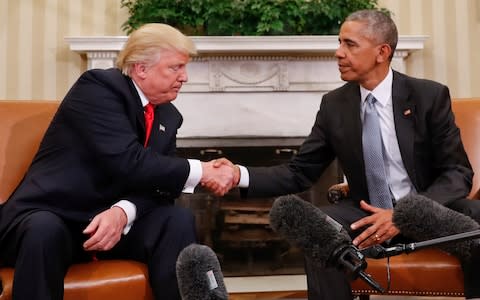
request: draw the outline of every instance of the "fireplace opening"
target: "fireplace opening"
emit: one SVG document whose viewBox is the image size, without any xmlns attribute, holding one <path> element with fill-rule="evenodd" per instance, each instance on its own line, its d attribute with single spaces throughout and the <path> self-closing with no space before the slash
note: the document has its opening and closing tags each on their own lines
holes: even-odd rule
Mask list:
<svg viewBox="0 0 480 300">
<path fill-rule="evenodd" d="M 197 234 L 200 243 L 210 246 L 218 256 L 225 276 L 275 275 L 296 274 L 304 274 L 303 263 L 303 256 L 300 250 L 292 246 L 272 230 L 269 223 L 269 211 L 275 198 L 257 198 L 241 199 L 239 189 L 234 189 L 223 197 L 215 197 L 199 186 L 194 194 L 184 194 L 177 200 L 177 204 L 192 209 L 196 218 Z M 187 158 L 196 158 L 205 161 L 221 157 L 225 157 L 236 163 L 248 166 L 264 166 L 275 165 L 286 162 L 298 151 L 302 139 L 294 139 L 282 138 L 266 140 L 259 139 L 249 140 L 227 140 L 213 142 L 214 147 L 206 147 L 202 145 L 186 146 L 180 146 L 177 150 L 179 156 Z M 331 185 L 341 182 L 343 177 L 335 160 L 311 189 L 298 195 L 304 199 L 318 205 L 326 203 L 327 190 Z M 199 143 L 209 145 L 209 140 Z"/>
</svg>

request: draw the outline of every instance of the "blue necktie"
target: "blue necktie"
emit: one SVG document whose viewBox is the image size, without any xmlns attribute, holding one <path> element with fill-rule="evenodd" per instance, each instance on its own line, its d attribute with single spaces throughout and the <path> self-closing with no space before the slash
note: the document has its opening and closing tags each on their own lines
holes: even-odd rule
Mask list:
<svg viewBox="0 0 480 300">
<path fill-rule="evenodd" d="M 376 99 L 369 93 L 366 99 L 366 104 L 363 122 L 363 127 L 362 138 L 365 169 L 370 202 L 374 206 L 382 208 L 393 208 L 392 200 L 389 188 L 387 182 L 386 174 L 383 156 L 383 147 L 378 115 L 375 105 Z"/>
</svg>

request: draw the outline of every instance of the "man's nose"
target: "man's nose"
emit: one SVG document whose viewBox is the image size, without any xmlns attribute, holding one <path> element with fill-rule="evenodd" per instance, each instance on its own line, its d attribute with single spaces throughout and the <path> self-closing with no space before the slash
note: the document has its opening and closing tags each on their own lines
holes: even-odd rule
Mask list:
<svg viewBox="0 0 480 300">
<path fill-rule="evenodd" d="M 179 76 L 178 80 L 182 82 L 187 82 L 188 80 L 188 75 L 186 71 L 185 71 Z"/>
<path fill-rule="evenodd" d="M 335 57 L 338 58 L 342 58 L 346 55 L 345 54 L 341 46 L 339 45 L 335 52 Z"/>
</svg>

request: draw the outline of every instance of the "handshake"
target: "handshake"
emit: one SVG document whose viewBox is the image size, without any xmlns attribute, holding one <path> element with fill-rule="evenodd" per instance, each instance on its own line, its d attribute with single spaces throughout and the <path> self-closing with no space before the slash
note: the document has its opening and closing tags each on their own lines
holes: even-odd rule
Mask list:
<svg viewBox="0 0 480 300">
<path fill-rule="evenodd" d="M 202 162 L 202 170 L 203 174 L 200 182 L 202 186 L 206 188 L 210 191 L 217 196 L 222 196 L 226 194 L 232 188 L 237 186 L 240 180 L 240 170 L 238 166 L 233 164 L 232 162 L 225 158 L 221 158 L 206 162 Z"/>
</svg>

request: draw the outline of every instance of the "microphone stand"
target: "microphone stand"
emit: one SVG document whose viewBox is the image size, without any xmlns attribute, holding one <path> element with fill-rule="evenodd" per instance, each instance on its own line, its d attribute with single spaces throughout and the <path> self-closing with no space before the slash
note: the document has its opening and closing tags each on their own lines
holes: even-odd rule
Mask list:
<svg viewBox="0 0 480 300">
<path fill-rule="evenodd" d="M 370 275 L 364 272 L 367 266 L 367 263 L 364 256 L 359 249 L 352 245 L 347 245 L 338 249 L 333 253 L 331 262 L 333 262 L 336 266 L 340 266 L 343 271 L 352 279 L 355 279 L 359 277 L 362 279 L 373 288 L 383 294 L 385 291 Z"/>
<path fill-rule="evenodd" d="M 404 253 L 410 253 L 417 250 L 429 247 L 436 246 L 448 243 L 480 238 L 480 230 L 475 230 L 468 232 L 455 234 L 419 242 L 415 242 L 404 244 L 398 244 L 391 247 L 386 248 L 382 246 L 378 245 L 370 247 L 368 251 L 369 257 L 376 259 L 394 256 Z"/>
</svg>

